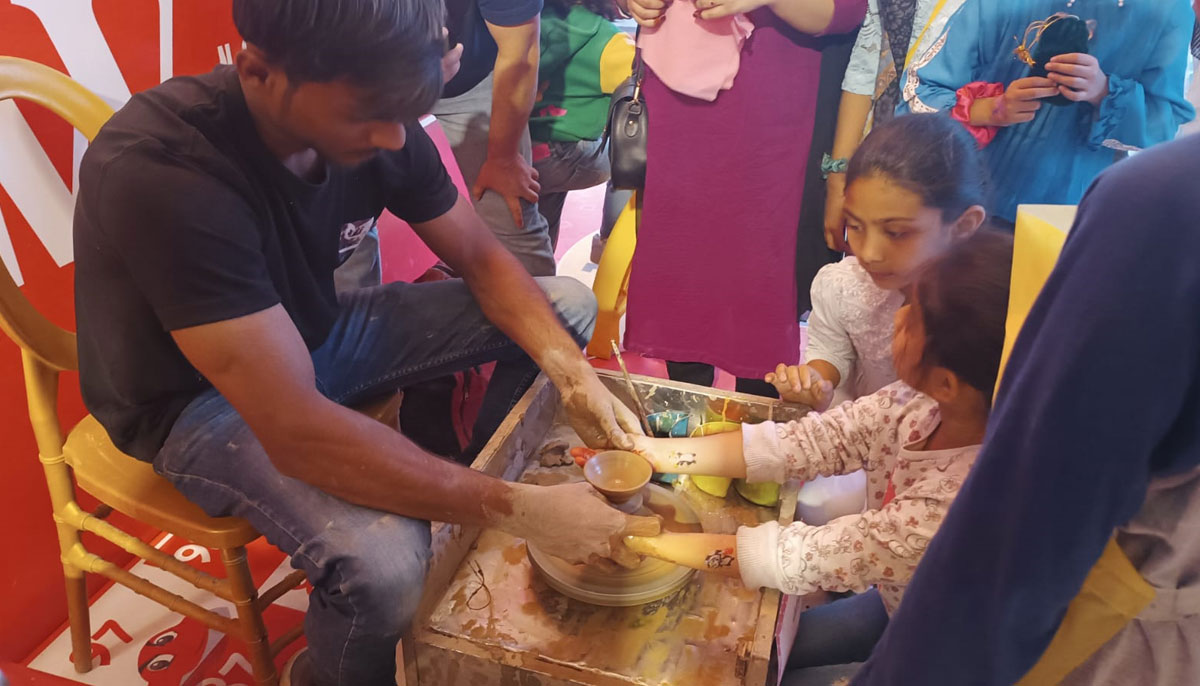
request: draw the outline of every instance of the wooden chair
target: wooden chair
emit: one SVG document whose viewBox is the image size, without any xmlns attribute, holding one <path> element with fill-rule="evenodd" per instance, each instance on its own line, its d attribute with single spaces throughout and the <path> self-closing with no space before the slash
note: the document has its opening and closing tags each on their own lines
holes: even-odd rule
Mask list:
<svg viewBox="0 0 1200 686">
<path fill-rule="evenodd" d="M 587 354 L 602 359 L 609 359 L 612 355 L 610 341 L 620 341 L 620 322 L 626 311 L 628 290 L 633 255 L 636 245 L 637 227 L 640 216 L 639 194 L 635 192 L 617 219 L 606 245 L 599 264 L 592 289 L 598 301 L 598 312 L 593 336 L 586 349 Z"/>
<path fill-rule="evenodd" d="M 59 373 L 78 369 L 75 335 L 44 318 L 28 301 L 0 261 L 0 327 L 21 349 L 29 413 L 50 493 L 66 583 L 74 668 L 80 673 L 91 670 L 91 637 L 85 574 L 99 574 L 188 617 L 244 642 L 257 685 L 275 686 L 280 682 L 272 658 L 303 632 L 300 625 L 271 643 L 263 621 L 263 609 L 304 580 L 304 573 L 297 570 L 259 597 L 247 561 L 245 546 L 261 536 L 245 519 L 209 517 L 145 463 L 119 452 L 95 418 L 87 416 L 64 436 L 56 410 Z M 0 56 L 0 101 L 19 98 L 38 103 L 60 116 L 92 140 L 113 110 L 101 99 L 56 70 L 25 60 Z M 224 617 L 164 589 L 88 551 L 81 539 L 81 532 L 90 532 L 235 605 L 237 618 Z M 212 576 L 180 562 L 104 520 L 114 510 L 205 547 L 219 549 L 226 571 L 225 579 Z M 104 503 L 96 512 L 86 512 L 75 499 L 76 484 Z M 396 416 L 395 398 L 387 398 L 373 417 Z"/>
</svg>

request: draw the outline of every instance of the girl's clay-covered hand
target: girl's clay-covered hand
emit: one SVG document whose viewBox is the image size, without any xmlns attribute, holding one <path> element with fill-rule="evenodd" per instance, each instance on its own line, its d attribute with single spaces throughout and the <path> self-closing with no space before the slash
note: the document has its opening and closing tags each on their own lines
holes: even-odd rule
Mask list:
<svg viewBox="0 0 1200 686">
<path fill-rule="evenodd" d="M 977 126 L 996 126 L 1005 127 L 1032 121 L 1041 107 L 1041 99 L 1055 96 L 1059 94 L 1058 86 L 1048 78 L 1040 77 L 1026 77 L 1012 82 L 1001 96 L 994 98 L 986 98 L 975 101 L 971 110 L 971 124 Z"/>
<path fill-rule="evenodd" d="M 666 460 L 667 450 L 661 439 L 639 435 L 630 435 L 629 439 L 633 444 L 631 451 L 645 458 L 649 462 L 656 473 L 678 473 L 670 471 L 673 465 L 667 464 Z"/>
<path fill-rule="evenodd" d="M 655 28 L 661 23 L 666 11 L 672 0 L 628 0 L 628 11 L 638 24 L 647 28 Z"/>
<path fill-rule="evenodd" d="M 774 385 L 783 401 L 807 405 L 818 411 L 823 411 L 829 407 L 833 396 L 833 384 L 809 365 L 789 365 L 780 364 L 774 373 L 768 373 L 765 377 L 765 381 Z"/>
<path fill-rule="evenodd" d="M 512 483 L 511 512 L 501 516 L 499 528 L 515 536 L 524 538 L 545 552 L 573 563 L 591 562 L 598 558 L 614 559 L 627 565 L 634 559 L 623 547 L 624 536 L 657 536 L 661 531 L 661 521 L 656 517 L 628 515 L 610 507 L 592 486 L 584 482 L 551 486 L 538 486 Z"/>
<path fill-rule="evenodd" d="M 1108 77 L 1101 69 L 1096 56 L 1084 53 L 1073 53 L 1053 57 L 1046 65 L 1049 80 L 1057 85 L 1059 93 L 1069 100 L 1077 102 L 1087 102 L 1098 107 L 1109 92 Z"/>
</svg>

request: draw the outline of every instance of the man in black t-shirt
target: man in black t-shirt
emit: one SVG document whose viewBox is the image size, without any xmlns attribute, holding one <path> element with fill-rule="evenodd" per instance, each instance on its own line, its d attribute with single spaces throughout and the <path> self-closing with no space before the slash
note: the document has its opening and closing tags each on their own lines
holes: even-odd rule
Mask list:
<svg viewBox="0 0 1200 686">
<path fill-rule="evenodd" d="M 621 514 L 603 504 L 585 484 L 545 487 L 510 484 L 431 456 L 388 427 L 345 408 L 346 404 L 490 360 L 499 360 L 476 432 L 485 435 L 495 428 L 540 366 L 559 390 L 574 425 L 589 444 L 626 444 L 638 420 L 602 386 L 578 348 L 590 335 L 596 305 L 589 291 L 573 279 L 532 279 L 455 191 L 432 143 L 415 120 L 439 98 L 443 83 L 443 16 L 437 0 L 234 0 L 234 20 L 248 44 L 235 63 L 199 77 L 174 79 L 135 97 L 101 130 L 82 161 L 75 220 L 76 294 L 81 383 L 85 402 L 118 447 L 153 466 L 212 516 L 243 516 L 308 574 L 314 588 L 306 625 L 309 649 L 291 668 L 291 683 L 392 685 L 396 641 L 416 608 L 429 555 L 429 520 L 498 527 L 572 560 L 612 554 L 611 539 L 639 527 L 655 533 L 658 523 Z M 418 285 L 398 283 L 335 294 L 333 270 L 385 207 L 402 218 L 464 279 Z"/>
<path fill-rule="evenodd" d="M 446 0 L 450 44 L 463 46 L 459 71 L 446 85 L 442 100 L 432 109 L 449 140 L 463 177 L 474 198 L 476 211 L 500 241 L 521 261 L 534 276 L 554 275 L 555 265 L 548 224 L 539 212 L 537 203 L 540 187 L 532 165 L 528 121 L 536 96 L 539 50 L 541 0 Z"/>
</svg>

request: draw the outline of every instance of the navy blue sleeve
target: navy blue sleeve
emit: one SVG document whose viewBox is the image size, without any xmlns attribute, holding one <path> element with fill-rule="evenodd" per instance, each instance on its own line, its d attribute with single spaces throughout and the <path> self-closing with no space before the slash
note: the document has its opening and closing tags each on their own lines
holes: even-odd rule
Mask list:
<svg viewBox="0 0 1200 686">
<path fill-rule="evenodd" d="M 516 26 L 528 22 L 541 13 L 543 6 L 543 0 L 478 0 L 478 5 L 483 18 L 489 23 L 499 26 Z"/>
<path fill-rule="evenodd" d="M 1090 189 L 1059 261 L 1018 340 L 993 414 L 986 443 L 972 473 L 922 561 L 900 607 L 868 663 L 852 682 L 856 686 L 944 685 L 1009 686 L 1032 668 L 1051 640 L 1067 608 L 1115 529 L 1139 511 L 1151 476 L 1192 468 L 1200 459 L 1196 450 L 1177 450 L 1180 436 L 1194 439 L 1200 358 L 1200 196 L 1193 187 L 1200 174 L 1200 136 L 1143 152 L 1106 172 Z"/>
</svg>

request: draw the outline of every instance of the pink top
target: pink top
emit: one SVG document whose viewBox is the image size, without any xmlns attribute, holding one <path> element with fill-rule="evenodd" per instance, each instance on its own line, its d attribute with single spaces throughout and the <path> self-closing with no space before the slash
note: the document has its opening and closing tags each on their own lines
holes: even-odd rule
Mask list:
<svg viewBox="0 0 1200 686">
<path fill-rule="evenodd" d="M 743 51 L 735 84 L 711 102 L 674 92 L 648 67 L 643 88 L 654 131 L 647 140 L 648 164 L 643 212 L 630 274 L 626 347 L 659 359 L 710 363 L 740 377 L 760 377 L 781 362 L 795 364 L 800 355 L 796 277 L 798 230 L 820 78 L 822 40 L 799 33 L 765 7 L 750 13 L 755 28 Z M 863 21 L 867 0 L 838 0 L 828 33 L 848 32 Z"/>
<path fill-rule="evenodd" d="M 720 91 L 731 88 L 740 66 L 740 54 L 744 44 L 754 30 L 754 23 L 744 14 L 706 21 L 695 17 L 696 6 L 692 0 L 677 0 L 668 5 L 663 22 L 654 29 L 643 29 L 639 39 L 643 60 L 670 89 L 679 93 L 710 102 L 715 100 Z"/>
</svg>

